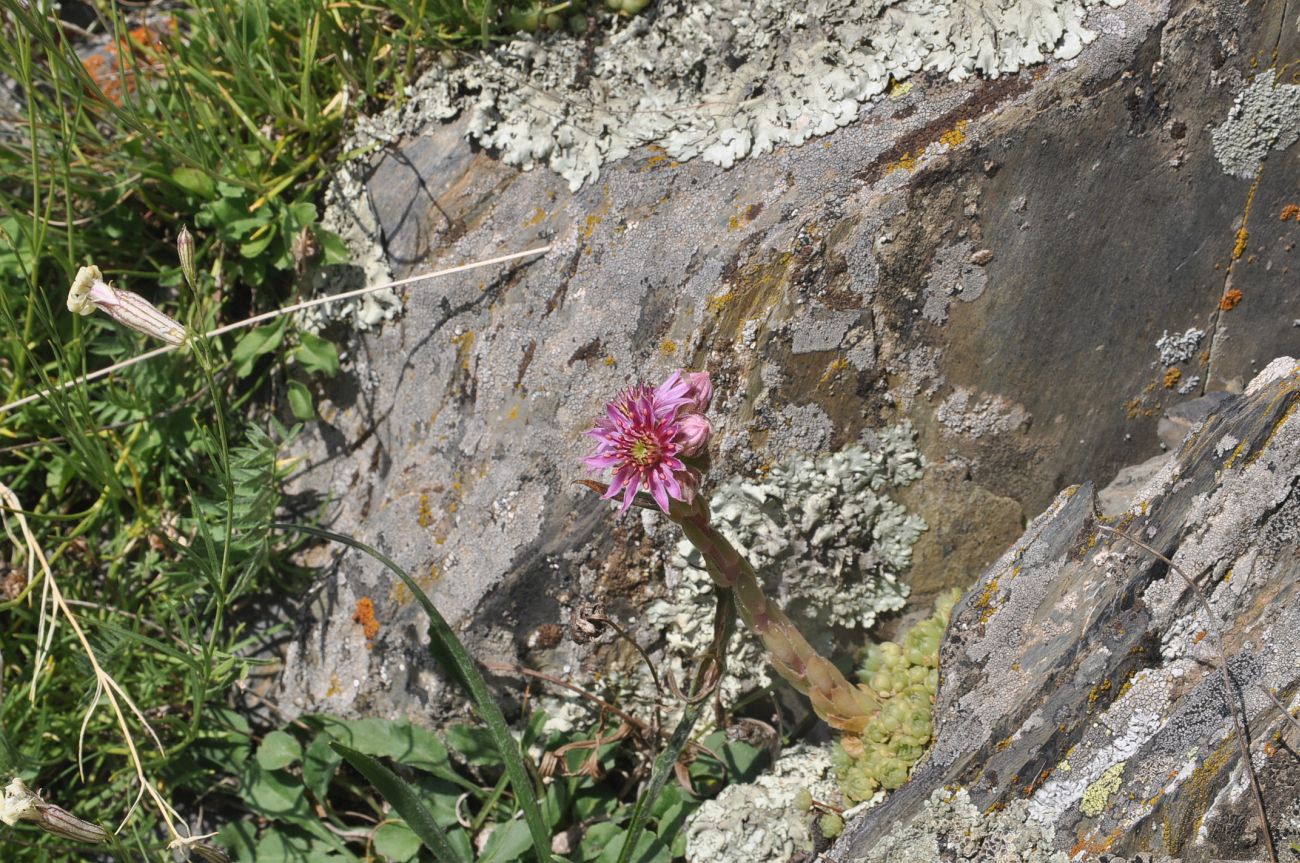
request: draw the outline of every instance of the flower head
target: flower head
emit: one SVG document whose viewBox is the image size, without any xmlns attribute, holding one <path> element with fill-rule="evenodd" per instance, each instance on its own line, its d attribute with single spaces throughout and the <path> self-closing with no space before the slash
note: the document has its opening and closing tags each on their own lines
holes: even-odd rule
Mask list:
<svg viewBox="0 0 1300 863">
<path fill-rule="evenodd" d="M 100 270 L 93 265 L 81 267 L 70 288 L 66 304 L 70 311 L 86 316 L 97 310 L 103 311 L 125 326 L 177 346 L 185 341 L 185 329 L 181 324 L 158 309 L 146 299 L 132 292 L 118 289 L 105 282 Z"/>
<path fill-rule="evenodd" d="M 621 513 L 629 508 L 639 491 L 645 490 L 664 512 L 669 512 L 672 499 L 692 503 L 701 480 L 699 471 L 681 461 L 702 452 L 711 431 L 707 421 L 693 409 L 701 403 L 707 408 L 708 395 L 700 398 L 701 386 L 708 386 L 708 374 L 675 372 L 656 388 L 643 383 L 630 387 L 606 406 L 606 415 L 597 426 L 586 433 L 597 441 L 596 451 L 584 461 L 591 470 L 613 470 L 613 477 L 604 498 L 613 498 L 622 492 Z M 688 375 L 703 376 L 702 382 Z M 697 418 L 685 423 L 688 416 Z"/>
</svg>

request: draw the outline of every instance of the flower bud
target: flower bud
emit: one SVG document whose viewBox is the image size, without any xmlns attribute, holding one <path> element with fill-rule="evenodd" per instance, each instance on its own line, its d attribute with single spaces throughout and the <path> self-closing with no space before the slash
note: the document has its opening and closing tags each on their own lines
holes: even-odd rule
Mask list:
<svg viewBox="0 0 1300 863">
<path fill-rule="evenodd" d="M 680 377 L 689 386 L 687 397 L 691 400 L 682 406 L 681 410 L 685 412 L 702 413 L 707 412 L 710 406 L 713 389 L 710 376 L 707 371 L 692 372 L 683 370 Z"/>
<path fill-rule="evenodd" d="M 196 288 L 197 283 L 195 261 L 195 241 L 187 227 L 183 225 L 177 239 L 177 246 L 179 259 L 184 278 L 192 290 Z"/>
<path fill-rule="evenodd" d="M 684 457 L 690 458 L 700 454 L 706 450 L 713 432 L 710 422 L 703 415 L 696 413 L 690 413 L 680 418 L 679 423 L 678 441 L 680 445 L 679 454 Z"/>
</svg>

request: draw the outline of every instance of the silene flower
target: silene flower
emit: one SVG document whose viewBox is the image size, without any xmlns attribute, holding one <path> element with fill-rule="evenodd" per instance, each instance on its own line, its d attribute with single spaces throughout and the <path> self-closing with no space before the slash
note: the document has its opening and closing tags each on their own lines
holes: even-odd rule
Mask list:
<svg viewBox="0 0 1300 863">
<path fill-rule="evenodd" d="M 101 271 L 93 265 L 81 267 L 69 291 L 67 305 L 69 310 L 82 315 L 88 315 L 99 309 L 129 328 L 177 346 L 183 344 L 185 337 L 185 327 L 155 307 L 152 303 L 135 293 L 119 289 L 104 281 Z"/>
<path fill-rule="evenodd" d="M 102 827 L 75 817 L 63 809 L 44 800 L 38 793 L 32 792 L 20 778 L 14 777 L 4 790 L 3 796 L 0 800 L 0 822 L 13 827 L 20 820 L 33 822 L 45 831 L 58 836 L 80 842 L 99 843 L 107 841 L 109 835 Z"/>
<path fill-rule="evenodd" d="M 655 388 L 642 382 L 626 390 L 606 406 L 606 415 L 587 435 L 596 440 L 596 450 L 584 460 L 589 470 L 612 470 L 613 476 L 604 498 L 610 499 L 622 494 L 620 513 L 628 511 L 639 491 L 646 491 L 666 514 L 673 499 L 692 504 L 702 478 L 699 470 L 682 461 L 704 452 L 712 432 L 711 426 L 701 412 L 708 407 L 712 389 L 707 372 L 685 372 L 677 371 Z"/>
</svg>

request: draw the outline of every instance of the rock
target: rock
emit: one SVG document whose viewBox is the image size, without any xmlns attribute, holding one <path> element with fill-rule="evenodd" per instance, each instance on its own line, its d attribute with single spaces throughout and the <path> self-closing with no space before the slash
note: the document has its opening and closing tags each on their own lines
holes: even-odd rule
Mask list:
<svg viewBox="0 0 1300 863">
<path fill-rule="evenodd" d="M 1218 638 L 1221 633 L 1236 700 L 1249 727 L 1253 760 L 1277 845 L 1300 838 L 1300 814 L 1294 806 L 1300 782 L 1299 736 L 1263 690 L 1296 711 L 1300 684 L 1300 421 L 1300 365 L 1289 357 L 1269 381 L 1225 402 L 1192 431 L 1172 461 L 1154 477 L 1128 509 L 1108 524 L 1169 556 L 1206 593 L 1214 621 L 1207 620 L 1187 585 L 1163 562 L 1128 540 L 1104 531 L 1091 485 L 1063 491 L 959 603 L 942 647 L 935 744 L 908 784 L 851 824 L 827 857 L 837 863 L 872 859 L 880 839 L 923 814 L 939 789 L 962 789 L 979 813 L 1024 806 L 1034 829 L 1050 831 L 1056 849 L 1075 859 L 1143 853 L 1186 860 L 1263 859 L 1263 840 L 1218 669 Z"/>
<path fill-rule="evenodd" d="M 576 678 L 610 670 L 607 655 L 566 645 L 530 649 L 539 628 L 566 624 L 575 600 L 596 597 L 621 620 L 636 619 L 664 592 L 665 561 L 674 537 L 652 519 L 621 518 L 573 485 L 586 444 L 582 433 L 617 389 L 679 366 L 707 367 L 717 379 L 715 476 L 753 475 L 788 458 L 839 450 L 866 432 L 910 421 L 930 468 L 906 491 L 906 507 L 932 527 L 915 544 L 914 596 L 969 582 L 1069 483 L 1107 484 L 1119 469 L 1157 454 L 1160 413 L 1204 389 L 1241 388 L 1263 361 L 1291 343 L 1300 309 L 1286 250 L 1300 224 L 1276 215 L 1300 183 L 1294 150 L 1267 150 L 1255 181 L 1224 171 L 1211 136 L 1254 76 L 1295 54 L 1294 27 L 1277 5 L 1132 0 L 1118 9 L 1096 7 L 1086 24 L 1098 37 L 1076 57 L 993 79 L 942 80 L 920 74 L 831 134 L 719 168 L 699 160 L 678 164 L 654 149 L 635 149 L 578 192 L 546 170 L 522 172 L 465 143 L 472 119 L 464 115 L 398 135 L 367 162 L 346 167 L 331 194 L 331 223 L 350 230 L 365 266 L 403 275 L 549 242 L 546 256 L 405 288 L 405 312 L 380 330 L 347 335 L 348 374 L 323 401 L 325 420 L 305 431 L 295 489 L 300 507 L 335 528 L 375 544 L 415 574 L 481 658 L 570 668 Z M 380 566 L 349 553 L 302 604 L 276 697 L 291 709 L 401 713 L 424 709 L 445 688 L 424 648 L 422 615 Z M 1157 339 L 1193 328 L 1205 331 L 1197 354 L 1180 363 L 1181 379 L 1202 381 L 1186 395 L 1165 387 Z M 372 600 L 380 634 L 369 642 L 352 617 L 361 598 Z M 1229 277 L 1245 297 L 1231 312 L 1218 310 Z M 983 267 L 968 261 L 981 248 L 997 252 Z M 1232 257 L 1242 227 L 1250 234 L 1244 253 Z"/>
</svg>

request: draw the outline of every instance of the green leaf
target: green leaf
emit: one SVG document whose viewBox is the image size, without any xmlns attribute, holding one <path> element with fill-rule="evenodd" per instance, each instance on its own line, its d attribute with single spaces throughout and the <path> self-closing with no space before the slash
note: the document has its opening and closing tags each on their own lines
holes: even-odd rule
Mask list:
<svg viewBox="0 0 1300 863">
<path fill-rule="evenodd" d="M 374 850 L 380 855 L 388 859 L 392 863 L 408 863 L 417 859 L 421 843 L 419 837 L 404 823 L 390 822 L 380 826 L 374 835 Z"/>
<path fill-rule="evenodd" d="M 464 758 L 469 763 L 475 766 L 490 766 L 502 764 L 502 760 L 494 738 L 489 729 L 482 727 L 459 724 L 450 727 L 444 731 L 448 745 Z"/>
<path fill-rule="evenodd" d="M 330 716 L 318 715 L 309 718 L 340 742 L 368 755 L 391 758 L 406 767 L 417 769 L 454 780 L 458 778 L 451 766 L 448 750 L 435 733 L 408 720 L 388 720 L 376 718 L 365 718 L 357 720 L 345 720 Z"/>
<path fill-rule="evenodd" d="M 254 258 L 258 257 L 264 253 L 276 237 L 276 232 L 272 229 L 267 229 L 255 239 L 240 244 L 240 255 L 245 258 Z"/>
<path fill-rule="evenodd" d="M 173 170 L 171 176 L 172 181 L 180 188 L 187 193 L 206 200 L 214 198 L 216 194 L 216 186 L 213 180 L 207 173 L 195 168 L 182 166 Z"/>
<path fill-rule="evenodd" d="M 328 787 L 343 759 L 330 747 L 331 735 L 322 731 L 315 736 L 303 756 L 303 779 L 306 786 L 319 799 L 325 799 Z"/>
<path fill-rule="evenodd" d="M 364 776 L 403 819 L 426 847 L 443 863 L 470 863 L 451 843 L 447 834 L 437 823 L 414 789 L 376 759 L 336 742 L 331 745 L 350 765 Z"/>
<path fill-rule="evenodd" d="M 272 352 L 279 348 L 283 340 L 287 316 L 267 325 L 250 330 L 240 338 L 231 354 L 231 359 L 235 365 L 235 375 L 240 378 L 246 377 L 251 372 L 258 357 Z"/>
<path fill-rule="evenodd" d="M 318 229 L 317 237 L 323 252 L 323 264 L 328 265 L 335 265 L 349 262 L 352 258 L 352 254 L 345 243 L 334 233 Z"/>
<path fill-rule="evenodd" d="M 478 863 L 515 863 L 521 859 L 532 844 L 528 825 L 523 820 L 512 820 L 503 824 L 496 824 L 485 844 L 482 853 L 478 859 Z"/>
<path fill-rule="evenodd" d="M 618 860 L 627 860 L 631 863 L 671 863 L 671 854 L 669 848 L 652 833 L 644 832 L 639 836 L 634 850 L 629 854 L 623 854 L 623 847 L 630 834 L 621 834 L 607 844 L 597 859 L 597 863 L 614 863 Z"/>
<path fill-rule="evenodd" d="M 302 784 L 285 772 L 263 770 L 255 768 L 248 773 L 243 791 L 244 803 L 255 813 L 274 818 L 306 817 L 309 811 Z"/>
<path fill-rule="evenodd" d="M 293 353 L 293 358 L 309 372 L 332 376 L 339 372 L 339 362 L 337 350 L 331 342 L 315 334 L 305 331 L 299 334 L 300 343 Z"/>
<path fill-rule="evenodd" d="M 266 770 L 275 770 L 284 768 L 299 760 L 302 754 L 302 748 L 298 740 L 291 735 L 281 730 L 276 730 L 266 735 L 256 753 L 256 758 L 259 765 Z"/>
<path fill-rule="evenodd" d="M 296 419 L 300 421 L 308 421 L 314 419 L 316 415 L 312 396 L 310 391 L 302 382 L 295 380 L 290 380 L 288 386 L 287 397 L 291 411 Z"/>
<path fill-rule="evenodd" d="M 522 810 L 532 838 L 534 853 L 540 863 L 551 860 L 550 835 L 537 800 L 537 790 L 524 763 L 519 745 L 512 735 L 499 705 L 489 689 L 474 660 L 419 584 L 396 563 L 376 549 L 351 537 L 315 527 L 275 522 L 274 527 L 308 534 L 344 544 L 364 552 L 397 575 L 420 603 L 429 620 L 430 652 L 448 664 L 450 672 L 468 693 L 493 736 L 517 804 Z M 678 746 L 678 753 L 685 744 L 684 738 Z"/>
</svg>

